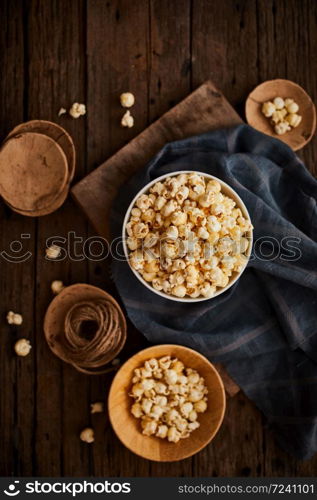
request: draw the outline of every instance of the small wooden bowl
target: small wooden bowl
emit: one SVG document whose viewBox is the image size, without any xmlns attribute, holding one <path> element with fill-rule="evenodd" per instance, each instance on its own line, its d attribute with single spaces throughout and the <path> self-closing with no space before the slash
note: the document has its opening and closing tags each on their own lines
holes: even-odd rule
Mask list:
<svg viewBox="0 0 317 500">
<path fill-rule="evenodd" d="M 279 139 L 290 146 L 294 151 L 298 150 L 305 146 L 312 138 L 315 132 L 316 126 L 316 110 L 314 104 L 309 96 L 302 87 L 292 81 L 281 79 L 274 79 L 276 80 L 267 81 L 256 87 L 249 95 L 247 99 L 245 109 L 246 119 L 249 125 L 262 132 L 268 135 Z M 302 116 L 302 120 L 299 126 L 280 136 L 275 133 L 269 118 L 265 117 L 261 110 L 262 104 L 267 101 L 271 101 L 278 96 L 284 98 L 292 98 L 299 106 L 299 110 L 298 114 Z"/>
<path fill-rule="evenodd" d="M 157 345 L 141 351 L 130 358 L 120 369 L 113 380 L 108 397 L 108 406 L 110 422 L 117 436 L 128 449 L 138 455 L 149 460 L 164 462 L 172 462 L 187 458 L 202 450 L 214 437 L 220 428 L 224 415 L 226 403 L 224 385 L 218 373 L 212 364 L 203 356 L 194 350 L 178 345 Z M 205 382 L 208 389 L 208 404 L 207 411 L 199 416 L 200 427 L 194 431 L 189 437 L 181 440 L 177 443 L 171 443 L 166 440 L 156 437 L 143 435 L 141 431 L 141 422 L 130 413 L 133 400 L 128 394 L 131 388 L 134 369 L 143 365 L 145 361 L 153 357 L 158 358 L 166 355 L 178 358 L 186 366 L 197 370 L 201 376 L 205 378 Z"/>
</svg>

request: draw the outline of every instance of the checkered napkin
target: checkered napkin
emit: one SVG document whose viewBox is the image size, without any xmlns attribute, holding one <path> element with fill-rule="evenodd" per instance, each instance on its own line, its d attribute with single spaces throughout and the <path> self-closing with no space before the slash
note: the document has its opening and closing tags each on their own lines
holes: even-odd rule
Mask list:
<svg viewBox="0 0 317 500">
<path fill-rule="evenodd" d="M 114 205 L 111 217 L 113 236 L 120 237 L 124 215 L 133 197 L 147 183 L 161 175 L 182 170 L 194 170 L 211 174 L 228 183 L 239 195 L 247 206 L 254 228 L 254 243 L 252 256 L 246 271 L 232 288 L 218 297 L 203 302 L 187 304 L 174 302 L 157 296 L 138 281 L 122 258 L 113 259 L 112 268 L 115 282 L 130 319 L 151 343 L 173 343 L 185 345 L 197 350 L 214 362 L 221 362 L 246 394 L 264 414 L 280 445 L 290 453 L 301 459 L 307 459 L 317 451 L 317 214 L 316 206 L 317 183 L 291 149 L 280 141 L 268 137 L 245 125 L 229 129 L 223 129 L 167 144 L 150 164 L 123 186 Z"/>
</svg>

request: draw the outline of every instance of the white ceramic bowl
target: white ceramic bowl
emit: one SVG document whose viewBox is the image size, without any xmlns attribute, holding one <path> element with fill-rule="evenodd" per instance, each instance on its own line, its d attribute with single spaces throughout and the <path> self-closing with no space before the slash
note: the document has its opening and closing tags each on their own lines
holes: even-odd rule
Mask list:
<svg viewBox="0 0 317 500">
<path fill-rule="evenodd" d="M 253 231 L 251 230 L 247 232 L 245 236 L 249 239 L 249 246 L 245 254 L 247 258 L 245 266 L 240 272 L 234 272 L 229 281 L 227 286 L 216 291 L 216 293 L 210 298 L 203 297 L 193 298 L 189 297 L 179 298 L 155 289 L 147 282 L 141 276 L 130 264 L 129 257 L 130 252 L 126 244 L 127 233 L 126 232 L 126 226 L 130 218 L 131 211 L 135 204 L 137 199 L 143 194 L 147 194 L 152 185 L 167 178 L 176 176 L 183 173 L 188 174 L 196 173 L 205 178 L 217 180 L 221 185 L 221 192 L 231 198 L 236 202 L 236 206 L 240 209 L 244 217 L 251 222 L 251 218 L 245 205 L 242 200 L 234 190 L 230 186 L 220 179 L 204 172 L 184 170 L 166 174 L 156 178 L 141 189 L 132 200 L 128 208 L 123 222 L 122 233 L 122 240 L 124 252 L 126 258 L 132 271 L 139 281 L 147 288 L 154 293 L 166 299 L 178 302 L 198 302 L 210 300 L 228 290 L 239 278 L 244 271 L 250 258 L 253 241 Z"/>
</svg>

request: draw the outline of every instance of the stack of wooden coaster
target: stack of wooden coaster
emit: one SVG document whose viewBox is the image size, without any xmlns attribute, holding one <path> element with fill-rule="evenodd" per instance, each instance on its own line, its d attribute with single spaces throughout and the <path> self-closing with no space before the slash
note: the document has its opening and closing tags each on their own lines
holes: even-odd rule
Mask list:
<svg viewBox="0 0 317 500">
<path fill-rule="evenodd" d="M 0 151 L 0 194 L 7 205 L 13 210 L 20 214 L 27 216 L 42 216 L 53 212 L 59 208 L 66 200 L 71 182 L 74 176 L 76 156 L 74 144 L 69 134 L 60 126 L 52 122 L 40 120 L 33 120 L 19 125 L 12 130 L 4 141 Z"/>
</svg>

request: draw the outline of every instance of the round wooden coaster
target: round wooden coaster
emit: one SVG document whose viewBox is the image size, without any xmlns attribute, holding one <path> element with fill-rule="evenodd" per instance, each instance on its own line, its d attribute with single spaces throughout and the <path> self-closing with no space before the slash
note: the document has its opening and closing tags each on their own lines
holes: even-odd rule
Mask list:
<svg viewBox="0 0 317 500">
<path fill-rule="evenodd" d="M 47 215 L 52 213 L 59 209 L 63 204 L 68 197 L 69 189 L 69 184 L 67 184 L 62 192 L 58 194 L 52 203 L 47 207 L 40 209 L 29 211 L 22 210 L 10 205 L 7 201 L 7 204 L 12 210 L 21 215 L 31 217 L 38 217 Z"/>
<path fill-rule="evenodd" d="M 56 123 L 44 120 L 32 120 L 27 122 L 19 124 L 8 134 L 7 139 L 8 139 L 16 135 L 28 132 L 38 133 L 46 135 L 55 141 L 61 147 L 65 154 L 67 159 L 69 172 L 68 175 L 68 184 L 72 181 L 75 173 L 76 159 L 76 153 L 74 144 L 72 138 L 66 130 Z"/>
<path fill-rule="evenodd" d="M 70 361 L 63 348 L 65 321 L 66 316 L 72 307 L 82 302 L 96 302 L 99 300 L 106 300 L 112 303 L 118 312 L 120 320 L 121 337 L 119 342 L 112 351 L 112 359 L 116 358 L 124 346 L 126 339 L 126 322 L 125 317 L 119 305 L 114 298 L 102 289 L 86 284 L 76 284 L 67 287 L 60 292 L 51 302 L 46 312 L 44 320 L 44 333 L 49 346 L 54 354 L 64 361 L 71 364 L 79 371 L 89 374 L 99 374 L 108 371 L 108 368 L 102 369 L 90 370 L 83 367 Z"/>
<path fill-rule="evenodd" d="M 245 112 L 248 124 L 260 131 L 268 135 L 279 139 L 291 147 L 295 151 L 305 146 L 312 138 L 315 132 L 316 126 L 316 110 L 314 104 L 309 96 L 302 87 L 292 81 L 281 79 L 275 79 L 263 83 L 256 87 L 249 95 L 246 102 Z M 294 128 L 282 135 L 277 135 L 274 130 L 270 122 L 270 119 L 264 116 L 261 110 L 263 102 L 272 101 L 275 97 L 292 98 L 299 106 L 298 114 L 302 116 L 302 120 L 298 127 Z"/>
<path fill-rule="evenodd" d="M 29 211 L 38 210 L 46 207 L 51 204 L 64 189 L 67 183 L 68 169 L 66 156 L 60 146 L 52 139 L 46 135 L 35 133 L 25 133 L 8 139 L 3 145 L 0 151 L 0 193 L 6 202 L 17 209 Z"/>
</svg>

